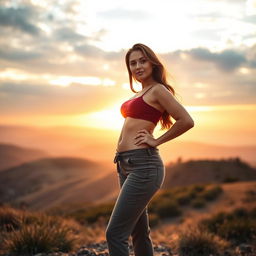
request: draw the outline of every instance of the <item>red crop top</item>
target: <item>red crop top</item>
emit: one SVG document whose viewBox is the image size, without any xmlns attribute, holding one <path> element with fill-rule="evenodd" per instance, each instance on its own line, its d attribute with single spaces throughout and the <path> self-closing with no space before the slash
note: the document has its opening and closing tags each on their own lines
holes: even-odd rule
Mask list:
<svg viewBox="0 0 256 256">
<path fill-rule="evenodd" d="M 144 92 L 141 96 L 133 98 L 124 102 L 121 106 L 121 113 L 124 118 L 129 117 L 135 118 L 137 119 L 141 119 L 153 122 L 156 125 L 161 117 L 162 115 L 161 111 L 158 110 L 147 103 L 143 100 L 143 95 L 153 87 L 152 85 L 145 93 Z"/>
</svg>

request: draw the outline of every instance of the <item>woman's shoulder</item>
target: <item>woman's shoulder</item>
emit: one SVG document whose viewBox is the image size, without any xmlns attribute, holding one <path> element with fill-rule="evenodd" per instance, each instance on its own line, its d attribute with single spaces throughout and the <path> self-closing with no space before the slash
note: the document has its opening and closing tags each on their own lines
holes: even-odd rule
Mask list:
<svg viewBox="0 0 256 256">
<path fill-rule="evenodd" d="M 165 85 L 160 83 L 158 83 L 154 85 L 152 89 L 155 93 L 162 93 L 169 92 L 169 91 Z"/>
<path fill-rule="evenodd" d="M 155 85 L 153 89 L 153 95 L 155 98 L 155 99 L 159 100 L 161 98 L 169 98 L 170 100 L 170 96 L 172 99 L 174 96 L 170 89 L 169 88 L 163 84 L 159 83 Z"/>
</svg>

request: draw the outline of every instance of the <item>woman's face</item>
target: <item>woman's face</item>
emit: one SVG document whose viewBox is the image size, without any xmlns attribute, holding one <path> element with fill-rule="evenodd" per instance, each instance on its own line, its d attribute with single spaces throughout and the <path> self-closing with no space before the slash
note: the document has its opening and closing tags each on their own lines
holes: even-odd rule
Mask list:
<svg viewBox="0 0 256 256">
<path fill-rule="evenodd" d="M 132 52 L 131 53 L 129 57 L 129 66 L 133 77 L 140 82 L 142 82 L 152 77 L 152 73 L 153 69 L 152 63 L 147 59 L 141 51 L 137 50 Z"/>
</svg>

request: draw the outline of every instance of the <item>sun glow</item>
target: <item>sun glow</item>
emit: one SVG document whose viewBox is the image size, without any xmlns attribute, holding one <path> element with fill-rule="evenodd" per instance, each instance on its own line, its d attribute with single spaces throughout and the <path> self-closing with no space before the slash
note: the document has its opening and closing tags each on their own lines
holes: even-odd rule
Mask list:
<svg viewBox="0 0 256 256">
<path fill-rule="evenodd" d="M 98 85 L 109 86 L 113 86 L 117 83 L 116 82 L 108 78 L 104 78 L 102 79 L 98 77 L 76 77 L 63 76 L 59 77 L 50 81 L 50 84 L 54 85 L 67 86 L 68 86 L 73 83 L 77 83 L 85 85 L 92 85 L 96 86 Z"/>
<path fill-rule="evenodd" d="M 74 116 L 74 121 L 76 125 L 89 127 L 105 129 L 116 130 L 120 130 L 122 126 L 124 120 L 120 113 L 119 108 L 120 110 L 120 104 L 117 104 L 112 107 L 107 109 L 100 110 L 102 111 L 92 112 L 84 115 L 80 115 Z"/>
</svg>

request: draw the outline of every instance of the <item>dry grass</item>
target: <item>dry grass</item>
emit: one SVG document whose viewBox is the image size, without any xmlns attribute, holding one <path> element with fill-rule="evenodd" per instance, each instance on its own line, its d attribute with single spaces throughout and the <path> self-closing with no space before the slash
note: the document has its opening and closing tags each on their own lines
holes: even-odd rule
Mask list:
<svg viewBox="0 0 256 256">
<path fill-rule="evenodd" d="M 104 240 L 104 222 L 99 221 L 99 222 L 89 226 L 83 226 L 74 220 L 56 216 L 49 216 L 41 212 L 32 212 L 20 210 L 5 206 L 0 208 L 0 223 L 1 227 L 0 238 L 0 246 L 1 250 L 0 253 L 4 253 L 9 252 L 17 255 L 32 254 L 43 252 L 50 252 L 59 251 L 66 252 L 78 249 L 83 244 L 94 242 L 99 242 Z"/>
</svg>

